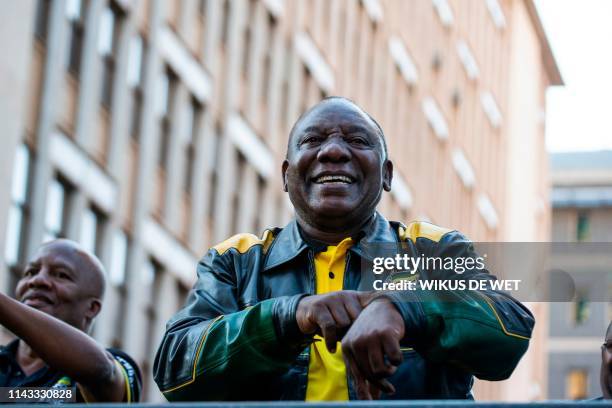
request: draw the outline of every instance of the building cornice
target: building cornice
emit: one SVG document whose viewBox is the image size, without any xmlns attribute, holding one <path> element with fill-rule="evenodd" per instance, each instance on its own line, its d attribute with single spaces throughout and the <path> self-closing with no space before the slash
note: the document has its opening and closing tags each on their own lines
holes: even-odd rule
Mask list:
<svg viewBox="0 0 612 408">
<path fill-rule="evenodd" d="M 524 0 L 525 5 L 539 40 L 541 47 L 542 57 L 545 69 L 549 79 L 551 86 L 561 86 L 565 85 L 555 58 L 551 48 L 550 43 L 546 34 L 539 15 L 533 0 Z"/>
</svg>

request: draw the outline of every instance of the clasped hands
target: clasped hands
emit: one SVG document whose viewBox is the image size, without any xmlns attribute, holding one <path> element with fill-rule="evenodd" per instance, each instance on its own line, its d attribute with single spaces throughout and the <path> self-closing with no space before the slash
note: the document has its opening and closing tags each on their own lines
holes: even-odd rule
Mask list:
<svg viewBox="0 0 612 408">
<path fill-rule="evenodd" d="M 396 391 L 387 378 L 393 374 L 402 361 L 402 354 L 400 348 L 400 341 L 404 336 L 404 323 L 400 314 L 387 298 L 381 297 L 374 298 L 374 292 L 361 292 L 344 290 L 325 294 L 306 296 L 299 302 L 296 314 L 297 324 L 303 334 L 320 334 L 324 339 L 328 350 L 335 354 L 337 342 L 341 339 L 343 356 L 348 370 L 354 382 L 359 399 L 378 399 L 382 392 L 391 394 Z M 340 335 L 348 329 L 346 335 Z"/>
</svg>

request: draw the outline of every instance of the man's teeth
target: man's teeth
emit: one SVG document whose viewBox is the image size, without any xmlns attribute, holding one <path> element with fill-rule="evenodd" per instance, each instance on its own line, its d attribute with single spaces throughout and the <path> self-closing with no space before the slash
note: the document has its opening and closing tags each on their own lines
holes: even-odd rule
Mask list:
<svg viewBox="0 0 612 408">
<path fill-rule="evenodd" d="M 328 176 L 323 176 L 319 177 L 314 181 L 317 183 L 352 183 L 352 179 L 346 176 L 340 175 L 326 175 Z"/>
</svg>

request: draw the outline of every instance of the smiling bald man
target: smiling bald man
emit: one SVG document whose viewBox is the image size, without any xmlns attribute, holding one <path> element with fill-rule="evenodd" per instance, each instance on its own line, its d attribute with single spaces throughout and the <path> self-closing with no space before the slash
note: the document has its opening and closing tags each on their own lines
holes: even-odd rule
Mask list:
<svg viewBox="0 0 612 408">
<path fill-rule="evenodd" d="M 88 335 L 95 318 L 101 310 L 105 286 L 104 268 L 98 259 L 71 240 L 59 239 L 43 245 L 25 268 L 16 288 L 17 301 L 0 293 L 0 323 L 15 334 L 18 338 L 6 346 L 0 347 L 0 387 L 39 387 L 66 388 L 77 387 L 76 401 L 85 402 L 134 402 L 139 400 L 141 386 L 140 373 L 136 363 L 123 352 L 113 349 L 106 350 Z"/>
<path fill-rule="evenodd" d="M 197 279 L 184 308 L 169 321 L 155 361 L 154 372 L 156 382 L 169 400 L 278 400 L 343 401 L 355 399 L 412 399 L 441 398 L 470 399 L 474 376 L 489 380 L 507 379 L 527 348 L 534 323 L 532 314 L 514 298 L 494 291 L 466 291 L 459 293 L 374 293 L 364 278 L 362 263 L 373 260 L 368 248 L 377 243 L 409 247 L 413 255 L 477 258 L 472 243 L 457 231 L 422 222 L 405 224 L 386 220 L 376 209 L 384 192 L 392 190 L 393 164 L 389 159 L 383 131 L 371 116 L 350 100 L 332 96 L 315 105 L 299 118 L 289 135 L 287 153 L 280 170 L 283 187 L 295 209 L 295 219 L 282 228 L 269 228 L 259 237 L 244 232 L 212 247 L 197 265 Z M 496 279 L 486 271 L 468 270 L 461 275 L 433 269 L 419 271 L 418 279 Z"/>
</svg>

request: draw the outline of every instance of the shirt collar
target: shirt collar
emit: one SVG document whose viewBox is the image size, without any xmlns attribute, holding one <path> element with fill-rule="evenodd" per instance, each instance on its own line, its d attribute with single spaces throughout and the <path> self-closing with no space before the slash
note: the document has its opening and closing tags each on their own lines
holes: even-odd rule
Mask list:
<svg viewBox="0 0 612 408">
<path fill-rule="evenodd" d="M 304 236 L 295 218 L 281 230 L 269 249 L 264 264 L 264 271 L 270 269 L 287 262 L 295 258 L 305 250 L 311 248 L 316 252 L 320 252 L 327 249 L 327 244 Z M 376 212 L 373 218 L 353 239 L 354 243 L 349 250 L 363 258 L 371 260 L 376 256 L 372 248 L 372 244 L 386 242 L 398 242 L 398 238 L 391 224 L 380 213 Z"/>
<path fill-rule="evenodd" d="M 16 361 L 16 357 L 18 345 L 19 343 L 19 339 L 16 339 L 5 345 L 0 346 L 0 358 L 5 359 L 7 359 L 11 361 Z"/>
</svg>

